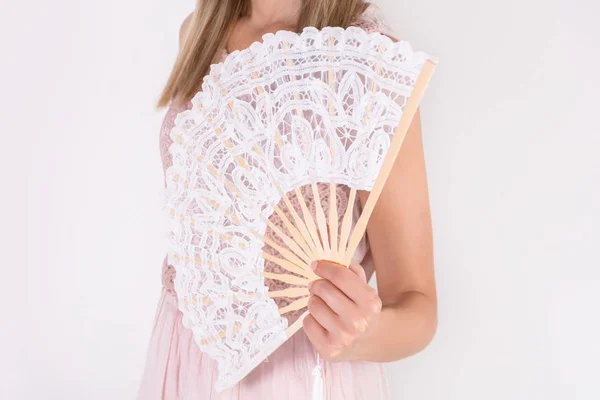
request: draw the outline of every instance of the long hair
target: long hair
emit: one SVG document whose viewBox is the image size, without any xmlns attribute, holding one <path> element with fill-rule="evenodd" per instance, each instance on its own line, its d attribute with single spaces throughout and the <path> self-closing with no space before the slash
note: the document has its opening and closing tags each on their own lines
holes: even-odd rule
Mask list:
<svg viewBox="0 0 600 400">
<path fill-rule="evenodd" d="M 167 82 L 156 105 L 157 108 L 165 107 L 176 93 L 181 103 L 188 103 L 200 89 L 203 77 L 209 72 L 209 68 L 227 41 L 230 30 L 236 20 L 241 17 L 249 16 L 251 9 L 251 0 L 199 0 L 199 4 L 194 11 L 181 48 Z M 365 10 L 369 4 L 362 0 L 303 0 L 298 23 L 297 32 L 301 32 L 304 27 L 311 26 L 321 29 L 326 26 L 338 26 L 346 28 L 354 22 Z"/>
</svg>

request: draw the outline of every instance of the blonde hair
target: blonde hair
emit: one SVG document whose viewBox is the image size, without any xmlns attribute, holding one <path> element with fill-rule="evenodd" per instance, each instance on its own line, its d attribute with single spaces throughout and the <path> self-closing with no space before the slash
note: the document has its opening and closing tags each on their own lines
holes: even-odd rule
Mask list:
<svg viewBox="0 0 600 400">
<path fill-rule="evenodd" d="M 251 0 L 199 0 L 203 4 L 197 6 L 193 14 L 182 46 L 170 75 L 155 107 L 160 108 L 167 106 L 170 100 L 177 94 L 180 102 L 187 103 L 200 90 L 203 77 L 209 72 L 210 65 L 226 44 L 230 30 L 236 20 L 241 17 L 246 17 L 250 15 Z M 359 16 L 365 11 L 369 3 L 362 0 L 303 0 L 298 23 L 297 32 L 301 32 L 304 27 L 311 26 L 321 29 L 326 26 L 340 26 L 346 28 L 356 21 Z"/>
</svg>

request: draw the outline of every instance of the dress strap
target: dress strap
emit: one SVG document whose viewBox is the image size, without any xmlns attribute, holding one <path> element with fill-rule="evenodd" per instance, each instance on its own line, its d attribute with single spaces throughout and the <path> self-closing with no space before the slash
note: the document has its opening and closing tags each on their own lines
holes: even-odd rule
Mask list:
<svg viewBox="0 0 600 400">
<path fill-rule="evenodd" d="M 379 32 L 398 40 L 399 38 L 397 34 L 388 21 L 380 7 L 373 3 L 369 2 L 369 4 L 365 11 L 360 15 L 357 21 L 353 25 L 357 26 L 368 32 Z"/>
</svg>

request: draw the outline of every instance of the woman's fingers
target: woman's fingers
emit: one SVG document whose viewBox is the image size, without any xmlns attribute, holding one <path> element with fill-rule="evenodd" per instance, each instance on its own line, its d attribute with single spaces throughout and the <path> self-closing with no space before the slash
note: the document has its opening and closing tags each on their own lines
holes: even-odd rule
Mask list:
<svg viewBox="0 0 600 400">
<path fill-rule="evenodd" d="M 321 298 L 335 313 L 342 316 L 351 313 L 356 306 L 356 304 L 331 282 L 325 279 L 318 279 L 318 280 L 311 282 L 308 289 L 310 293 Z"/>
<path fill-rule="evenodd" d="M 322 260 L 313 264 L 314 273 L 330 282 L 357 305 L 364 313 L 369 314 L 374 312 L 378 312 L 381 307 L 381 302 L 375 290 L 367 284 L 364 278 L 364 270 L 361 278 L 356 272 L 357 268 L 363 269 L 359 266 L 354 266 L 353 270 L 335 263 L 328 261 Z M 313 282 L 309 290 L 312 294 L 313 287 L 319 280 Z M 329 304 L 328 298 L 323 299 Z M 332 308 L 335 305 L 331 304 Z"/>
<path fill-rule="evenodd" d="M 327 359 L 332 359 L 336 357 L 345 349 L 351 347 L 358 335 L 362 332 L 346 326 L 340 316 L 333 312 L 325 302 L 317 296 L 312 296 L 309 301 L 308 305 L 308 309 L 310 313 L 304 320 L 303 325 L 306 333 L 309 339 L 317 349 L 322 356 Z"/>
<path fill-rule="evenodd" d="M 303 321 L 303 327 L 306 334 L 312 344 L 321 356 L 323 358 L 329 360 L 335 360 L 341 354 L 344 349 L 344 347 L 331 337 L 329 333 L 325 330 L 313 316 L 309 314 Z"/>
<path fill-rule="evenodd" d="M 329 341 L 327 336 L 327 332 L 323 326 L 317 321 L 313 315 L 309 314 L 303 319 L 303 328 L 306 334 L 310 341 L 317 350 L 322 354 L 328 350 L 329 346 Z"/>
<path fill-rule="evenodd" d="M 335 333 L 343 330 L 344 326 L 339 316 L 318 296 L 311 296 L 307 307 L 309 312 L 322 327 L 328 332 L 336 334 Z"/>
</svg>

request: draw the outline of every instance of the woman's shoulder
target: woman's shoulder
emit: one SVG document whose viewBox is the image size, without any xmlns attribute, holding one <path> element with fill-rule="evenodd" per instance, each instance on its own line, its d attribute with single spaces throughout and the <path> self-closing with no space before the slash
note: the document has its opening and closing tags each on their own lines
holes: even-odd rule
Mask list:
<svg viewBox="0 0 600 400">
<path fill-rule="evenodd" d="M 388 36 L 393 39 L 398 40 L 397 32 L 392 28 L 390 23 L 379 6 L 374 3 L 369 2 L 367 7 L 354 23 L 351 25 L 357 26 L 368 32 L 379 32 Z"/>
<path fill-rule="evenodd" d="M 183 44 L 185 39 L 187 35 L 188 29 L 191 23 L 191 21 L 194 15 L 194 12 L 191 12 L 184 20 L 181 25 L 179 31 L 179 44 L 180 50 L 183 46 Z"/>
<path fill-rule="evenodd" d="M 179 51 L 181 52 L 191 24 L 191 22 L 194 16 L 195 10 L 189 14 L 189 15 L 185 17 L 179 29 Z M 176 89 L 173 94 L 169 103 L 169 108 L 174 109 L 180 109 L 185 106 L 179 103 Z"/>
</svg>

